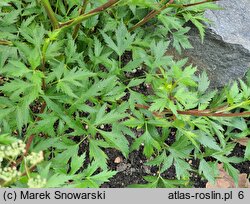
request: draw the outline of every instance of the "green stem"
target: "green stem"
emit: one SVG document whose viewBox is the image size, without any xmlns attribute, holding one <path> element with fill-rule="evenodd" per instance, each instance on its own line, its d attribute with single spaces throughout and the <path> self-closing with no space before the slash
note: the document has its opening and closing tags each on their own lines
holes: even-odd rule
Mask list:
<svg viewBox="0 0 250 204">
<path fill-rule="evenodd" d="M 99 13 L 94 13 L 88 14 L 90 13 L 86 14 L 85 14 L 77 17 L 73 19 L 66 22 L 60 24 L 60 28 L 59 28 L 60 30 L 69 28 L 78 24 L 79 24 L 84 21 L 88 19 L 93 16 L 97 15 Z"/>
<path fill-rule="evenodd" d="M 49 0 L 42 0 L 42 3 L 46 11 L 46 12 L 50 19 L 53 27 L 53 29 L 58 29 L 59 27 L 59 23 L 52 8 L 51 7 Z"/>
<path fill-rule="evenodd" d="M 226 108 L 219 111 L 220 112 L 228 112 L 234 109 L 247 106 L 250 104 L 250 100 L 246 100 L 248 101 L 244 101 L 240 103 L 233 105 L 229 107 L 226 107 Z"/>
<path fill-rule="evenodd" d="M 0 45 L 9 46 L 13 46 L 13 43 L 10 41 L 4 40 L 0 40 Z"/>
</svg>

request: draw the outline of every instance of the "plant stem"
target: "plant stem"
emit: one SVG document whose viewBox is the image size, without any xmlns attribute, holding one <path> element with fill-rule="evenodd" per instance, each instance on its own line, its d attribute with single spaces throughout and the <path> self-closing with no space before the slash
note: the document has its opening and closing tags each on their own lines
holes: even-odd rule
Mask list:
<svg viewBox="0 0 250 204">
<path fill-rule="evenodd" d="M 10 41 L 4 40 L 0 40 L 0 45 L 8 46 L 12 46 L 14 44 Z"/>
<path fill-rule="evenodd" d="M 42 0 L 42 3 L 45 9 L 47 14 L 49 17 L 51 21 L 51 23 L 53 27 L 53 29 L 58 29 L 59 27 L 59 23 L 52 8 L 51 7 L 49 0 Z"/>
<path fill-rule="evenodd" d="M 154 10 L 149 13 L 148 14 L 148 15 L 144 17 L 144 18 L 131 28 L 128 30 L 131 32 L 135 30 L 137 28 L 143 25 L 151 19 L 153 18 L 164 10 L 168 7 L 173 7 L 182 8 L 194 6 L 210 2 L 221 1 L 219 0 L 205 0 L 203 1 L 190 4 L 185 4 L 181 5 L 177 4 L 173 4 L 174 0 L 169 0 L 169 2 L 163 6 L 158 10 Z"/>
<path fill-rule="evenodd" d="M 226 111 L 227 112 L 240 107 L 249 106 L 250 104 L 250 100 L 246 100 L 248 101 L 244 101 L 240 103 L 233 105 L 229 107 L 227 107 L 223 110 L 222 108 L 222 111 L 219 112 L 225 111 L 224 112 Z"/>
<path fill-rule="evenodd" d="M 180 8 L 184 9 L 185 8 L 195 6 L 206 3 L 219 1 L 221 0 L 204 0 L 204 1 L 188 4 L 172 4 L 168 7 Z"/>
<path fill-rule="evenodd" d="M 175 1 L 173 0 L 169 0 L 169 2 L 163 6 L 158 10 L 154 10 L 152 11 L 140 21 L 131 28 L 130 27 L 129 32 L 131 32 L 138 28 L 139 27 L 143 25 L 151 19 L 153 18 L 160 13 L 165 9 L 171 4 Z"/>
<path fill-rule="evenodd" d="M 89 1 L 90 0 L 83 0 L 83 4 L 79 11 L 79 15 L 83 15 L 85 13 L 87 5 Z M 73 39 L 76 39 L 78 32 L 80 28 L 80 24 L 77 24 L 75 27 L 72 35 Z"/>
<path fill-rule="evenodd" d="M 205 0 L 203 1 L 190 4 L 185 4 L 181 6 L 186 7 L 194 6 L 206 3 L 219 1 L 221 0 Z"/>
<path fill-rule="evenodd" d="M 183 111 L 177 110 L 177 113 L 181 115 L 188 115 L 200 117 L 204 116 L 205 117 L 248 117 L 250 116 L 250 112 L 248 112 L 234 113 L 216 112 L 212 112 L 208 110 L 191 110 Z M 170 110 L 166 110 L 162 112 L 152 112 L 155 116 L 163 118 L 162 117 L 164 116 L 162 115 L 171 114 L 173 115 L 173 112 Z M 145 109 L 149 109 L 150 107 L 145 105 L 139 104 L 135 104 L 135 107 Z"/>
<path fill-rule="evenodd" d="M 66 22 L 62 23 L 59 25 L 60 29 L 64 28 L 68 28 L 74 26 L 91 17 L 96 15 L 109 8 L 120 1 L 121 0 L 109 0 L 108 2 L 104 4 L 97 8 L 96 8 L 85 14 L 83 14 L 77 17 Z"/>
<path fill-rule="evenodd" d="M 103 11 L 112 6 L 120 1 L 121 0 L 109 0 L 108 2 L 95 9 L 94 9 L 88 13 L 98 13 Z"/>
</svg>

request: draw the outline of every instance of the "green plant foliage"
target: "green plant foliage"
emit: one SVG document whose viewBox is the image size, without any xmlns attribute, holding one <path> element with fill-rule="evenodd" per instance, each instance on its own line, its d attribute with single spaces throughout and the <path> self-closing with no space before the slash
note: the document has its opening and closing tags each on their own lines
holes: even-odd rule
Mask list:
<svg viewBox="0 0 250 204">
<path fill-rule="evenodd" d="M 158 167 L 157 175 L 145 175 L 146 185 L 135 184 L 130 187 L 193 187 L 190 178 L 191 171 L 196 173 L 213 184 L 218 174 L 217 163 L 224 163 L 224 168 L 237 184 L 239 171 L 232 165 L 250 160 L 250 142 L 246 145 L 244 157 L 230 156 L 236 144 L 237 139 L 249 137 L 250 96 L 249 75 L 247 82 L 239 81 L 219 91 L 209 89 L 209 80 L 206 73 L 196 76 L 196 68 L 188 64 L 186 59 L 176 61 L 170 56 L 164 54 L 170 49 L 174 49 L 178 52 L 192 47 L 188 39 L 191 22 L 200 32 L 201 40 L 205 39 L 204 22 L 210 22 L 202 16 L 206 9 L 219 9 L 216 5 L 210 1 L 201 3 L 197 0 L 175 1 L 171 5 L 168 1 L 150 0 L 85 1 L 75 0 L 63 1 L 31 0 L 1 0 L 0 5 L 0 168 L 0 185 L 15 187 L 73 187 L 77 188 L 100 187 L 118 173 L 109 167 L 107 149 L 118 150 L 124 158 L 129 158 L 131 152 L 143 149 L 143 153 L 148 159 L 145 165 Z M 171 180 L 164 177 L 169 168 L 174 168 L 176 173 L 175 178 Z M 6 149 L 16 147 L 18 143 L 20 150 L 10 156 Z M 187 161 L 196 159 L 199 165 L 196 169 Z M 167 142 L 173 129 L 174 137 L 172 143 Z M 11 172 L 3 172 L 4 167 L 10 167 Z M 11 179 L 6 179 L 7 174 L 12 175 Z M 40 155 L 37 161 L 33 158 Z"/>
</svg>

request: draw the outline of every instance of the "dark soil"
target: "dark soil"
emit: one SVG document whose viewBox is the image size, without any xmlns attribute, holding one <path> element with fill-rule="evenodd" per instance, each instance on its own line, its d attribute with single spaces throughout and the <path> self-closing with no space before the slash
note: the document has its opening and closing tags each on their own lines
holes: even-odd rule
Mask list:
<svg viewBox="0 0 250 204">
<path fill-rule="evenodd" d="M 143 178 L 143 176 L 150 175 L 156 175 L 158 170 L 156 167 L 152 167 L 144 165 L 147 160 L 143 154 L 141 148 L 139 151 L 135 151 L 130 154 L 128 159 L 124 159 L 124 157 L 116 150 L 110 149 L 106 151 L 106 152 L 109 157 L 109 161 L 108 164 L 111 169 L 119 172 L 108 182 L 102 185 L 102 187 L 107 188 L 124 188 L 132 184 L 144 184 L 147 182 Z M 191 172 L 190 182 L 192 187 L 199 188 L 205 188 L 207 181 L 206 179 L 200 177 L 197 173 Z M 241 172 L 239 173 L 245 173 L 250 176 L 250 161 L 246 161 L 233 166 Z M 175 169 L 172 165 L 167 171 L 162 174 L 162 177 L 169 179 L 176 179 Z M 244 149 L 246 148 L 239 145 L 237 145 L 230 156 L 243 157 L 244 155 Z M 192 168 L 197 170 L 199 165 L 199 160 L 194 159 L 187 161 L 191 164 Z M 114 163 L 117 157 L 121 158 L 121 163 Z"/>
<path fill-rule="evenodd" d="M 234 167 L 240 171 L 240 173 L 247 173 L 245 174 L 250 175 L 250 161 L 244 161 L 246 162 L 242 162 L 238 164 L 233 164 Z M 234 149 L 232 153 L 232 154 L 229 155 L 229 156 L 244 157 L 244 151 L 245 147 L 239 144 L 237 144 Z"/>
<path fill-rule="evenodd" d="M 109 183 L 105 183 L 102 187 L 109 188 L 122 188 L 126 187 L 131 184 L 141 184 L 146 183 L 143 177 L 152 172 L 148 166 L 143 165 L 143 163 L 147 161 L 145 157 L 143 156 L 142 151 L 136 151 L 130 154 L 129 158 L 128 159 L 124 159 L 124 157 L 118 151 L 114 150 L 109 150 L 105 152 L 108 154 L 108 155 L 110 159 L 108 163 L 109 167 L 113 170 L 119 171 L 118 172 L 112 179 L 111 178 Z M 122 158 L 122 162 L 118 164 L 114 162 L 117 157 Z"/>
</svg>

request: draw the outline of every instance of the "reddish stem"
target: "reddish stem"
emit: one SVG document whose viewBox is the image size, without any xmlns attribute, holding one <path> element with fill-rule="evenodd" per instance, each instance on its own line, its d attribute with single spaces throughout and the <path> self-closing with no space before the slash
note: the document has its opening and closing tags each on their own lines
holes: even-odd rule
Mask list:
<svg viewBox="0 0 250 204">
<path fill-rule="evenodd" d="M 153 18 L 164 10 L 172 4 L 174 3 L 174 0 L 169 0 L 169 2 L 163 6 L 158 10 L 153 10 L 147 14 L 148 15 L 144 17 L 144 18 L 131 28 L 128 30 L 131 32 L 135 30 L 137 28 L 143 25 L 151 19 Z M 205 0 L 200 2 L 189 4 L 185 4 L 178 6 L 183 8 L 188 7 L 195 6 L 197 5 L 206 3 L 211 2 L 220 1 L 218 0 Z"/>
<path fill-rule="evenodd" d="M 115 4 L 121 0 L 109 0 L 108 2 L 104 4 L 97 8 L 96 8 L 85 14 L 80 15 L 79 17 L 83 17 L 82 19 L 86 20 L 85 19 L 84 17 L 92 16 L 97 14 L 107 9 Z M 75 22 L 77 18 L 73 19 L 72 19 L 66 22 L 60 24 L 60 28 L 62 28 L 66 26 L 69 26 L 74 25 Z M 78 21 L 77 24 L 79 23 Z"/>
<path fill-rule="evenodd" d="M 206 110 L 199 110 L 195 109 L 197 110 L 191 110 L 183 111 L 177 110 L 177 113 L 181 115 L 188 115 L 202 117 L 200 116 L 209 117 L 239 117 L 250 116 L 250 112 L 245 111 L 247 112 L 235 113 L 225 113 L 221 112 L 219 113 L 213 112 L 212 113 L 210 109 Z M 171 114 L 173 115 L 173 112 L 170 110 L 165 110 L 165 111 L 158 113 L 160 112 L 152 112 L 155 116 L 163 118 L 162 117 L 164 116 L 162 115 Z M 145 105 L 139 104 L 134 105 L 138 108 L 144 109 L 148 109 L 147 110 L 151 107 Z"/>
<path fill-rule="evenodd" d="M 205 0 L 203 1 L 190 4 L 185 4 L 181 6 L 186 7 L 194 6 L 206 3 L 219 1 L 221 0 Z"/>
</svg>

